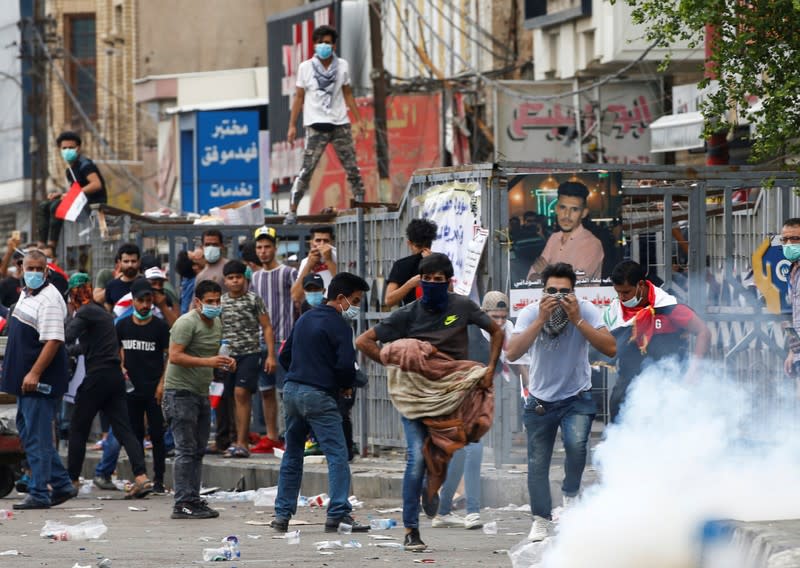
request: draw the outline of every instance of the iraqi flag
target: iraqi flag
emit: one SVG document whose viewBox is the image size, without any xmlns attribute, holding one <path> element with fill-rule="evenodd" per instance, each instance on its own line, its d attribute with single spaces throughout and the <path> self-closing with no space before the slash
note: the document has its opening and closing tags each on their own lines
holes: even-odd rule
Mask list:
<svg viewBox="0 0 800 568">
<path fill-rule="evenodd" d="M 76 180 L 71 186 L 67 194 L 62 198 L 61 202 L 57 208 L 55 214 L 57 218 L 74 222 L 89 201 Z"/>
</svg>

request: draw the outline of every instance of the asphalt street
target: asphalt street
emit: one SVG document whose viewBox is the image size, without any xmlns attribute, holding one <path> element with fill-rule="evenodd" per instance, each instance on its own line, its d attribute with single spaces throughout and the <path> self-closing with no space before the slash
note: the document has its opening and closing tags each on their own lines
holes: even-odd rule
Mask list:
<svg viewBox="0 0 800 568">
<path fill-rule="evenodd" d="M 288 544 L 286 539 L 278 538 L 268 525 L 274 511 L 272 507 L 255 507 L 252 502 L 211 502 L 221 513 L 219 518 L 207 520 L 173 520 L 169 518 L 172 506 L 172 496 L 152 496 L 142 500 L 128 501 L 120 499 L 122 493 L 94 490 L 89 494 L 83 494 L 61 506 L 47 510 L 15 511 L 12 519 L 0 520 L 0 553 L 15 550 L 20 554 L 15 556 L 0 555 L 0 566 L 72 568 L 78 566 L 96 567 L 106 557 L 114 568 L 143 567 L 191 567 L 213 563 L 203 561 L 203 549 L 217 547 L 220 540 L 234 534 L 240 539 L 241 559 L 216 566 L 299 566 L 308 567 L 405 565 L 432 564 L 450 567 L 485 566 L 511 566 L 506 551 L 526 536 L 530 526 L 530 518 L 527 512 L 493 509 L 481 511 L 482 520 L 497 522 L 497 535 L 486 535 L 482 529 L 431 528 L 430 520 L 421 517 L 421 535 L 431 550 L 423 553 L 412 553 L 384 546 L 388 543 L 402 543 L 403 528 L 371 532 L 372 536 L 394 537 L 379 541 L 367 534 L 351 535 L 325 534 L 324 529 L 325 513 L 319 509 L 300 508 L 295 519 L 303 523 L 291 528 L 300 530 L 300 544 Z M 87 541 L 56 541 L 40 537 L 39 532 L 48 519 L 74 525 L 89 519 L 88 515 L 101 519 L 109 529 L 100 539 Z M 353 512 L 357 519 L 366 523 L 371 518 L 395 518 L 400 525 L 400 512 L 381 513 L 376 510 L 398 507 L 399 502 L 371 500 Z M 315 543 L 326 540 L 357 541 L 362 547 L 319 552 Z M 9 509 L 19 497 L 13 493 L 0 501 L 0 509 Z"/>
</svg>

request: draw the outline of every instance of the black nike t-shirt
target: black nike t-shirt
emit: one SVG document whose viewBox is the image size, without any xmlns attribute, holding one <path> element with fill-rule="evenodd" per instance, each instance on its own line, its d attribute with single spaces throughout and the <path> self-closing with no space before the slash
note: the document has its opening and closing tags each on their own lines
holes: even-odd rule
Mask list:
<svg viewBox="0 0 800 568">
<path fill-rule="evenodd" d="M 119 321 L 116 325 L 117 334 L 124 354 L 124 365 L 135 388 L 133 396 L 147 398 L 153 397 L 165 367 L 165 353 L 169 345 L 169 329 L 166 323 L 159 318 L 154 317 L 145 325 L 138 325 L 132 321 L 132 316 L 128 316 Z"/>
<path fill-rule="evenodd" d="M 419 274 L 419 265 L 422 258 L 422 254 L 416 254 L 399 259 L 393 263 L 386 283 L 395 283 L 399 286 L 402 286 L 414 276 Z M 412 290 L 401 300 L 401 305 L 406 305 L 416 301 L 416 290 Z"/>
<path fill-rule="evenodd" d="M 466 297 L 455 293 L 448 293 L 448 308 L 442 312 L 429 311 L 420 300 L 393 312 L 390 316 L 374 327 L 378 340 L 385 343 L 404 338 L 412 338 L 428 342 L 444 353 L 458 360 L 468 360 L 468 325 L 473 324 L 489 332 L 492 320 L 479 306 Z"/>
</svg>

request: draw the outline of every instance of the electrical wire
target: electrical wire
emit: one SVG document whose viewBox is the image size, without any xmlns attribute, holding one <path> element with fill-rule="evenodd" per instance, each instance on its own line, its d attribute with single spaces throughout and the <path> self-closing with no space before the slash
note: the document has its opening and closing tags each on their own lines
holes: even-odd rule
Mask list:
<svg viewBox="0 0 800 568">
<path fill-rule="evenodd" d="M 445 14 L 445 13 L 435 0 L 428 0 L 428 2 L 442 17 L 446 21 L 456 30 L 462 34 L 467 39 L 494 57 L 503 60 L 509 60 L 508 51 L 506 55 L 501 55 L 487 47 L 484 43 L 480 42 L 454 22 L 452 18 Z M 455 11 L 456 8 L 450 7 Z"/>
<path fill-rule="evenodd" d="M 502 59 L 508 59 L 513 58 L 513 51 L 504 43 L 500 41 L 489 31 L 484 28 L 476 21 L 471 18 L 466 14 L 461 14 L 467 23 L 472 25 L 475 29 L 481 33 L 496 46 L 506 51 L 508 57 Z M 451 10 L 458 11 L 458 7 L 450 0 L 443 0 L 445 4 L 449 6 Z"/>
<path fill-rule="evenodd" d="M 381 22 L 386 26 L 382 26 L 389 34 L 394 42 L 405 56 L 409 63 L 413 63 L 417 70 L 424 74 L 425 70 L 425 67 L 417 61 L 417 58 L 411 56 L 405 48 L 391 28 L 383 12 L 379 13 L 376 6 L 371 2 L 369 2 L 370 9 L 381 18 Z M 392 77 L 401 80 L 413 80 L 413 78 L 404 78 L 396 77 L 392 75 Z"/>
<path fill-rule="evenodd" d="M 578 89 L 551 95 L 532 95 L 513 89 L 475 69 L 456 52 L 434 29 L 427 21 L 411 1 L 406 4 L 411 7 L 421 21 L 430 31 L 435 38 L 444 45 L 446 49 L 476 76 L 499 91 L 519 99 L 530 101 L 542 101 L 553 100 L 581 94 L 603 85 L 622 75 L 639 63 L 660 43 L 660 39 L 653 42 L 634 60 L 630 62 L 613 74 L 607 75 L 599 80 Z"/>
</svg>

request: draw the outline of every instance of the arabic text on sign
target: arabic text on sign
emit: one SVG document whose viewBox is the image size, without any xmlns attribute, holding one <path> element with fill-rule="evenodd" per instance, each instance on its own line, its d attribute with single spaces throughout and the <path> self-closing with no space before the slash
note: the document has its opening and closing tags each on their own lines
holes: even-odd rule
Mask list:
<svg viewBox="0 0 800 568">
<path fill-rule="evenodd" d="M 254 187 L 252 183 L 241 182 L 238 186 L 235 185 L 227 187 L 223 184 L 212 183 L 211 186 L 210 196 L 213 197 L 253 197 L 254 193 Z"/>
<path fill-rule="evenodd" d="M 249 134 L 249 129 L 248 125 L 239 125 L 236 119 L 231 120 L 227 119 L 223 119 L 215 128 L 214 133 L 210 136 L 215 139 L 223 139 L 227 136 L 240 136 Z"/>
<path fill-rule="evenodd" d="M 215 163 L 222 165 L 232 161 L 237 160 L 249 163 L 258 158 L 258 147 L 256 142 L 252 142 L 249 147 L 243 149 L 241 145 L 236 149 L 231 149 L 219 151 L 216 145 L 208 146 L 205 147 L 205 153 L 200 162 L 205 168 Z"/>
</svg>

